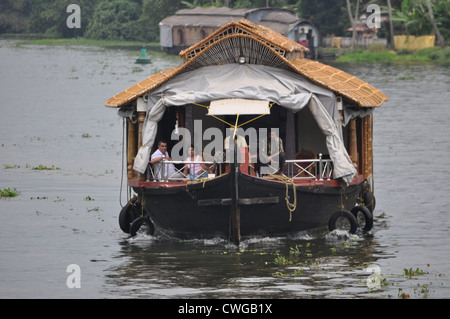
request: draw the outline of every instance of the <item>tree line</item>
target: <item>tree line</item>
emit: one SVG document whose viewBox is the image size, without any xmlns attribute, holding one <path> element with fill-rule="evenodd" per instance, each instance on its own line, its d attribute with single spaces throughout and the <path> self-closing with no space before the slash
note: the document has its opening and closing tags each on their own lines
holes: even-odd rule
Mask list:
<svg viewBox="0 0 450 319">
<path fill-rule="evenodd" d="M 179 10 L 199 6 L 226 6 L 232 8 L 253 8 L 270 6 L 291 9 L 301 18 L 311 21 L 318 28 L 321 35 L 352 36 L 347 30 L 358 17 L 365 13 L 369 4 L 376 4 L 380 6 L 383 19 L 378 37 L 389 37 L 391 33 L 419 35 L 430 34 L 439 34 L 446 40 L 450 39 L 450 0 L 300 0 L 187 0 L 183 1 L 175 0 L 0 0 L 0 33 L 38 34 L 61 38 L 83 37 L 94 39 L 159 42 L 159 22 Z M 81 28 L 68 28 L 66 22 L 68 15 L 66 8 L 73 3 L 79 5 L 81 13 Z"/>
</svg>

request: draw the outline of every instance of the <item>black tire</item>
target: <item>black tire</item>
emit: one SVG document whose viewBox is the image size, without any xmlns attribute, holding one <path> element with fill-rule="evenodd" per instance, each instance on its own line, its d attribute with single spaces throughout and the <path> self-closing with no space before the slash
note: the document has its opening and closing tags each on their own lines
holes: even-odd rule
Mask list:
<svg viewBox="0 0 450 319">
<path fill-rule="evenodd" d="M 363 199 L 364 203 L 364 207 L 365 206 L 369 209 L 372 214 L 375 208 L 376 202 L 375 197 L 371 191 L 369 191 L 365 193 Z"/>
<path fill-rule="evenodd" d="M 351 212 L 355 217 L 358 223 L 359 227 L 360 227 L 365 231 L 369 231 L 372 229 L 373 225 L 373 216 L 369 209 L 365 206 L 362 205 L 354 207 L 351 211 Z M 359 219 L 360 221 L 359 216 L 362 216 L 364 220 L 364 224 L 360 226 Z"/>
<path fill-rule="evenodd" d="M 130 226 L 130 234 L 133 238 L 137 233 L 142 226 L 146 227 L 145 231 L 147 235 L 153 235 L 154 233 L 154 226 L 150 219 L 146 217 L 139 217 L 133 221 Z"/>
<path fill-rule="evenodd" d="M 351 234 L 355 234 L 357 230 L 358 226 L 358 225 L 357 221 L 355 217 L 351 212 L 344 210 L 335 212 L 331 217 L 330 217 L 328 225 L 330 231 L 336 230 L 337 226 L 337 221 L 342 217 L 348 220 L 348 221 L 350 225 L 350 229 L 347 231 Z"/>
<path fill-rule="evenodd" d="M 133 221 L 140 216 L 140 212 L 139 209 L 140 205 L 136 203 L 137 204 L 134 204 L 130 202 L 128 202 L 122 209 L 120 213 L 119 214 L 119 225 L 122 231 L 126 233 L 130 233 L 130 226 Z"/>
</svg>

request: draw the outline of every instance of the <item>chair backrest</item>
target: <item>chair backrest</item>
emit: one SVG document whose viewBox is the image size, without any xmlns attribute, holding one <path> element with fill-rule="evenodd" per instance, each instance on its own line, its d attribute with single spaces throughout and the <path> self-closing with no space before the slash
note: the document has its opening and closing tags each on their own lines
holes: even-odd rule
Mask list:
<svg viewBox="0 0 450 319">
<path fill-rule="evenodd" d="M 302 150 L 296 153 L 296 159 L 317 159 L 317 155 L 314 151 L 310 150 Z"/>
<path fill-rule="evenodd" d="M 317 159 L 317 155 L 314 151 L 310 150 L 302 150 L 296 153 L 296 159 L 302 160 L 313 159 Z M 311 165 L 310 166 L 311 162 L 301 162 L 303 163 L 298 163 L 298 165 L 305 169 L 308 167 L 307 171 L 310 173 L 314 173 L 314 169 L 315 163 Z M 302 174 L 298 175 L 301 176 L 306 175 L 305 172 L 301 172 L 300 168 L 297 169 L 297 171 Z"/>
</svg>

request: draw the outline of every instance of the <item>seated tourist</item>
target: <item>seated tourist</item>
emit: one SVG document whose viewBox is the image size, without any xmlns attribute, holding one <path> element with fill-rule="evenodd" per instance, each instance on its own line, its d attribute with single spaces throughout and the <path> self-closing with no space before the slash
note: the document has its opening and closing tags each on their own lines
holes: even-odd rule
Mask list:
<svg viewBox="0 0 450 319">
<path fill-rule="evenodd" d="M 208 173 L 209 169 L 205 164 L 199 163 L 191 163 L 193 164 L 188 164 L 185 166 L 184 173 L 191 181 L 199 178 L 208 177 Z M 194 147 L 191 146 L 189 149 L 189 155 L 186 159 L 186 161 L 195 162 L 203 162 L 203 157 L 200 155 L 195 155 Z"/>
<path fill-rule="evenodd" d="M 179 179 L 185 177 L 179 172 L 178 172 L 173 164 L 165 164 L 164 171 L 162 169 L 162 161 L 164 160 L 168 161 L 172 161 L 167 150 L 167 142 L 163 141 L 158 141 L 158 148 L 151 156 L 151 164 L 153 165 L 155 178 L 160 180 L 173 179 Z"/>
</svg>

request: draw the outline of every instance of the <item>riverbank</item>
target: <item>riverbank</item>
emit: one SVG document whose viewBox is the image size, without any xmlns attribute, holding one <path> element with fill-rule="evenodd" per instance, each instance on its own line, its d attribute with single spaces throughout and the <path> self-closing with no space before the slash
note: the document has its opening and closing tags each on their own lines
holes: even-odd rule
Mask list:
<svg viewBox="0 0 450 319">
<path fill-rule="evenodd" d="M 439 47 L 430 47 L 413 52 L 401 51 L 395 51 L 383 49 L 379 49 L 375 50 L 370 48 L 366 50 L 358 49 L 354 52 L 346 50 L 335 51 L 336 62 L 350 62 L 373 63 L 425 63 L 446 64 L 450 64 L 450 46 L 443 49 Z"/>
<path fill-rule="evenodd" d="M 83 38 L 44 38 L 38 35 L 23 37 L 15 35 L 0 35 L 0 39 L 11 39 L 19 41 L 15 44 L 19 46 L 26 45 L 37 45 L 60 46 L 94 46 L 111 49 L 122 49 L 137 50 L 143 47 L 150 51 L 160 52 L 161 50 L 160 44 L 155 42 L 128 41 L 118 40 L 98 40 Z"/>
<path fill-rule="evenodd" d="M 336 48 L 319 48 L 319 55 L 320 59 L 331 60 L 338 62 L 370 63 L 425 63 L 450 64 L 450 46 L 443 49 L 439 47 L 435 47 L 427 48 L 413 52 L 388 50 L 381 46 L 370 46 L 368 49 L 356 48 L 354 52 L 348 49 Z M 0 35 L 0 39 L 13 39 L 18 40 L 17 46 L 27 45 L 72 46 L 95 46 L 107 49 L 122 49 L 135 51 L 145 47 L 148 51 L 161 52 L 161 48 L 159 43 L 151 42 L 147 43 L 138 41 L 108 40 L 97 40 L 82 38 L 71 38 L 67 39 L 49 38 L 44 38 L 38 35 L 23 37 L 15 35 Z"/>
</svg>

